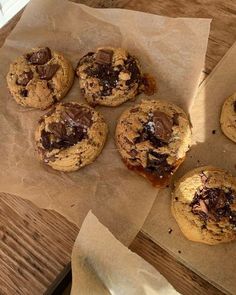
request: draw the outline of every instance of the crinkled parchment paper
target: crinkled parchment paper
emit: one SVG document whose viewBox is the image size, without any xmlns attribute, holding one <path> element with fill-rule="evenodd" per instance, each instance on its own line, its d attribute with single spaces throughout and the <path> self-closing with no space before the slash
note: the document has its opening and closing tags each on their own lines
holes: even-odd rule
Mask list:
<svg viewBox="0 0 236 295">
<path fill-rule="evenodd" d="M 131 295 L 149 295 L 153 294 L 166 295 L 175 295 L 179 294 L 158 271 L 139 256 L 131 251 L 120 243 L 99 221 L 90 211 L 84 221 L 78 236 L 75 242 L 72 253 L 72 286 L 71 295 L 84 295 L 88 294 L 93 295 L 102 294 Z"/>
<path fill-rule="evenodd" d="M 123 110 L 136 102 L 127 103 L 120 107 L 114 108 L 98 108 L 103 114 L 109 125 L 109 138 L 103 151 L 95 163 L 84 168 L 77 172 L 65 174 L 55 171 L 39 162 L 35 153 L 33 136 L 37 120 L 42 112 L 23 108 L 17 105 L 8 92 L 5 79 L 11 60 L 33 47 L 42 46 L 48 46 L 65 54 L 72 62 L 75 68 L 78 61 L 83 55 L 99 46 L 111 45 L 124 47 L 139 58 L 145 72 L 149 72 L 156 76 L 159 87 L 159 91 L 156 97 L 162 97 L 178 104 L 186 109 L 191 105 L 204 63 L 210 24 L 210 20 L 206 19 L 171 18 L 158 16 L 139 12 L 115 9 L 95 9 L 61 0 L 32 0 L 25 10 L 21 19 L 14 30 L 9 36 L 0 52 L 0 152 L 1 156 L 0 171 L 0 190 L 18 195 L 32 201 L 40 207 L 55 209 L 79 226 L 91 208 L 98 218 L 123 242 L 129 244 L 142 225 L 150 209 L 158 191 L 141 177 L 130 171 L 123 165 L 116 149 L 113 138 L 116 121 Z M 78 82 L 76 78 L 75 84 L 65 100 L 83 101 L 79 92 Z"/>
<path fill-rule="evenodd" d="M 200 89 L 190 113 L 193 126 L 193 146 L 188 154 L 185 162 L 178 172 L 177 179 L 188 171 L 198 166 L 211 165 L 225 169 L 236 175 L 236 144 L 223 135 L 221 131 L 219 121 L 221 108 L 225 99 L 236 91 L 236 42 L 201 86 Z M 170 191 L 164 189 L 157 198 L 151 211 L 144 225 L 143 230 L 151 236 L 153 240 L 176 256 L 180 260 L 199 274 L 222 290 L 227 294 L 236 294 L 236 242 L 214 246 L 209 246 L 188 241 L 182 234 L 170 212 Z M 169 227 L 173 230 L 170 235 L 168 232 Z M 211 133 L 215 129 L 215 134 Z M 182 253 L 177 253 L 179 249 Z"/>
</svg>

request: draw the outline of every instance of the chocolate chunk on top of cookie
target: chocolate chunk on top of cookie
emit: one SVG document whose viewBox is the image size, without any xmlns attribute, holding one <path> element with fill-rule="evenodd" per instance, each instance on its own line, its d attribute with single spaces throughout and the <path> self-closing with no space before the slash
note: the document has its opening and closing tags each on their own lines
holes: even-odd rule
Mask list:
<svg viewBox="0 0 236 295">
<path fill-rule="evenodd" d="M 63 98 L 72 85 L 74 76 L 74 71 L 69 61 L 61 54 L 54 51 L 47 47 L 41 48 L 32 49 L 30 52 L 19 57 L 10 66 L 9 72 L 7 76 L 7 81 L 10 92 L 18 104 L 23 106 L 36 108 L 45 109 Z"/>
<path fill-rule="evenodd" d="M 50 111 L 39 120 L 39 124 L 35 134 L 36 144 L 39 155 L 42 161 L 57 170 L 66 171 L 75 171 L 93 162 L 100 153 L 105 143 L 107 132 L 107 126 L 102 116 L 92 108 L 85 105 L 69 102 L 71 103 L 59 103 Z"/>
<path fill-rule="evenodd" d="M 160 100 L 144 100 L 138 105 L 125 111 L 121 116 L 118 122 L 116 130 L 116 142 L 120 153 L 127 167 L 142 175 L 149 180 L 157 187 L 163 187 L 168 185 L 170 178 L 185 158 L 185 155 L 189 148 L 191 141 L 191 133 L 190 124 L 186 115 L 180 108 L 173 104 Z"/>
<path fill-rule="evenodd" d="M 152 95 L 156 90 L 155 80 L 149 75 L 142 75 L 141 67 L 137 58 L 133 56 L 123 49 L 121 48 L 103 47 L 105 48 L 98 48 L 96 52 L 90 52 L 80 59 L 76 71 L 76 73 L 79 78 L 81 92 L 90 105 L 118 106 L 128 100 L 132 99 L 142 91 L 146 92 L 148 95 Z"/>
</svg>

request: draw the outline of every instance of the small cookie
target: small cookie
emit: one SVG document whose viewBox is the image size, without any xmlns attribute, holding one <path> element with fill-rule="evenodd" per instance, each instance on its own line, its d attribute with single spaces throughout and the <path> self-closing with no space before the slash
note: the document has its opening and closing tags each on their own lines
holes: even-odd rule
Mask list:
<svg viewBox="0 0 236 295">
<path fill-rule="evenodd" d="M 72 102 L 67 103 L 60 103 L 56 105 L 45 115 L 41 117 L 35 135 L 36 144 L 39 155 L 42 161 L 50 166 L 54 169 L 62 171 L 75 171 L 93 162 L 101 152 L 105 142 L 108 130 L 108 128 L 103 118 L 99 113 L 89 106 Z"/>
<path fill-rule="evenodd" d="M 236 142 L 236 93 L 233 94 L 233 95 L 226 99 L 223 105 L 221 113 L 220 121 L 222 132 L 230 139 L 234 142 Z"/>
<path fill-rule="evenodd" d="M 107 48 L 100 48 L 95 52 L 90 52 L 83 57 L 82 57 L 77 66 L 76 73 L 79 78 L 80 88 L 83 95 L 90 105 L 118 106 L 126 101 L 134 98 L 139 93 L 139 89 L 142 83 L 142 79 L 140 66 L 138 60 L 123 49 L 119 48 L 105 47 Z"/>
<path fill-rule="evenodd" d="M 162 100 L 144 100 L 139 104 L 125 111 L 121 116 L 117 125 L 116 132 L 116 142 L 120 153 L 126 165 L 131 169 L 142 175 L 151 181 L 156 187 L 163 187 L 168 184 L 171 176 L 183 161 L 191 143 L 191 133 L 190 124 L 187 116 L 182 109 L 175 105 Z"/>
<path fill-rule="evenodd" d="M 212 245 L 232 241 L 236 239 L 236 178 L 227 173 L 226 171 L 218 169 L 214 167 L 207 166 L 203 167 L 197 168 L 189 172 L 179 180 L 173 193 L 172 204 L 172 212 L 183 234 L 190 240 Z"/>
<path fill-rule="evenodd" d="M 7 81 L 10 92 L 18 104 L 23 106 L 44 109 L 61 100 L 66 94 L 72 85 L 74 77 L 74 71 L 69 61 L 60 53 L 53 51 L 46 47 L 47 48 L 40 48 L 32 49 L 30 52 L 19 57 L 10 65 L 10 69 L 7 76 Z"/>
</svg>

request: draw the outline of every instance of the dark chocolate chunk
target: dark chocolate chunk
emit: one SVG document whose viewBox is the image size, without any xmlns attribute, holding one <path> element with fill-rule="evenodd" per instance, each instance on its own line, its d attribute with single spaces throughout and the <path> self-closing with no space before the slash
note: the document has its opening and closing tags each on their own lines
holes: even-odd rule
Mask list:
<svg viewBox="0 0 236 295">
<path fill-rule="evenodd" d="M 155 111 L 153 114 L 154 129 L 155 129 L 154 133 L 156 137 L 157 138 L 164 142 L 168 142 L 170 140 L 172 132 L 173 121 L 172 118 L 163 112 L 159 111 Z"/>
<path fill-rule="evenodd" d="M 149 172 L 153 174 L 161 179 L 162 178 L 169 177 L 169 176 L 173 170 L 173 166 L 169 165 L 167 161 L 168 154 L 161 154 L 150 150 L 147 154 L 147 165 L 145 169 Z"/>
<path fill-rule="evenodd" d="M 27 54 L 26 58 L 28 61 L 30 63 L 34 65 L 43 65 L 49 61 L 52 58 L 51 51 L 48 47 L 44 48 L 43 48 L 36 52 L 30 53 L 32 54 Z"/>
<path fill-rule="evenodd" d="M 60 66 L 57 64 L 48 64 L 46 65 L 42 65 L 36 66 L 36 70 L 39 75 L 40 79 L 47 80 L 53 79 L 52 78 L 55 74 L 59 68 Z"/>
<path fill-rule="evenodd" d="M 43 129 L 41 133 L 41 141 L 42 145 L 44 148 L 45 149 L 49 150 L 51 146 L 50 139 L 50 133 L 46 131 Z"/>
<path fill-rule="evenodd" d="M 28 95 L 28 90 L 27 89 L 23 89 L 20 91 L 20 95 L 24 97 L 27 97 Z"/>
<path fill-rule="evenodd" d="M 95 62 L 99 64 L 107 64 L 107 65 L 111 64 L 113 55 L 113 51 L 111 50 L 106 49 L 102 49 L 98 51 L 96 55 Z"/>
<path fill-rule="evenodd" d="M 135 149 L 131 149 L 129 153 L 132 158 L 135 158 L 136 157 L 138 153 Z"/>
<path fill-rule="evenodd" d="M 236 102 L 235 100 L 233 104 L 234 112 L 236 112 Z"/>
<path fill-rule="evenodd" d="M 57 96 L 55 95 L 52 96 L 53 102 L 54 104 L 58 102 Z"/>
<path fill-rule="evenodd" d="M 173 230 L 170 228 L 168 230 L 169 235 L 170 234 L 171 234 Z"/>
<path fill-rule="evenodd" d="M 213 135 L 216 134 L 216 130 L 212 130 L 212 133 Z"/>
<path fill-rule="evenodd" d="M 145 141 L 149 140 L 155 148 L 161 147 L 167 144 L 167 143 L 164 142 L 157 138 L 156 137 L 154 133 L 154 123 L 152 122 L 148 122 L 140 132 L 139 130 L 139 136 L 133 139 L 135 144 Z"/>
<path fill-rule="evenodd" d="M 71 125 L 80 126 L 84 128 L 89 128 L 92 124 L 92 115 L 91 111 L 87 109 L 80 106 L 67 103 L 68 104 L 64 104 L 65 108 L 65 110 L 62 114 L 62 118 L 66 121 L 68 121 Z"/>
<path fill-rule="evenodd" d="M 66 134 L 66 129 L 64 124 L 60 122 L 53 122 L 48 125 L 48 128 L 53 135 L 58 138 L 63 138 Z"/>
<path fill-rule="evenodd" d="M 54 90 L 53 84 L 51 82 L 47 82 L 47 86 L 49 90 L 51 90 L 52 93 Z"/>
<path fill-rule="evenodd" d="M 26 86 L 33 77 L 33 73 L 31 70 L 27 72 L 24 72 L 17 77 L 16 84 L 19 85 Z"/>
</svg>

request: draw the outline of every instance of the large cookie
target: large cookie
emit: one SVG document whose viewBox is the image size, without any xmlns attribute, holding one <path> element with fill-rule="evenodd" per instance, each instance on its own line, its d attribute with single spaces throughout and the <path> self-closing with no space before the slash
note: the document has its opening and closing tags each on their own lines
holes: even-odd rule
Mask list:
<svg viewBox="0 0 236 295">
<path fill-rule="evenodd" d="M 137 59 L 122 48 L 117 48 L 108 47 L 104 48 L 100 48 L 95 52 L 90 52 L 80 59 L 76 71 L 77 75 L 79 78 L 80 87 L 81 91 L 88 103 L 92 105 L 117 106 L 128 100 L 133 99 L 144 87 L 149 88 L 150 96 L 155 90 L 155 85 L 154 81 L 146 76 L 142 77 L 140 65 Z"/>
<path fill-rule="evenodd" d="M 44 109 L 61 100 L 66 94 L 72 85 L 74 77 L 74 71 L 69 61 L 60 53 L 53 51 L 46 47 L 47 48 L 39 48 L 33 49 L 28 53 L 19 57 L 10 65 L 10 69 L 7 76 L 8 87 L 12 95 L 18 104 L 23 106 Z"/>
<path fill-rule="evenodd" d="M 207 166 L 203 167 L 197 168 L 189 172 L 180 179 L 176 185 L 173 195 L 172 204 L 172 212 L 181 230 L 186 237 L 191 240 L 212 245 L 220 243 L 232 241 L 236 239 L 236 178 L 232 176 L 225 171 L 213 167 Z"/>
<path fill-rule="evenodd" d="M 225 101 L 222 108 L 220 120 L 221 128 L 224 134 L 230 139 L 235 142 L 236 142 L 236 93 L 234 94 L 225 100 Z"/>
<path fill-rule="evenodd" d="M 35 135 L 36 144 L 39 155 L 42 161 L 57 170 L 66 171 L 75 171 L 93 162 L 100 153 L 105 143 L 108 129 L 103 117 L 96 111 L 92 108 L 81 104 L 69 102 L 70 103 L 60 103 L 56 105 L 45 115 L 41 117 Z"/>
<path fill-rule="evenodd" d="M 139 104 L 125 111 L 121 116 L 117 125 L 116 132 L 116 142 L 120 153 L 126 165 L 131 169 L 142 175 L 151 181 L 156 187 L 163 187 L 168 184 L 171 176 L 183 161 L 191 143 L 191 132 L 189 120 L 183 110 L 175 105 L 162 100 L 144 100 Z"/>
</svg>

